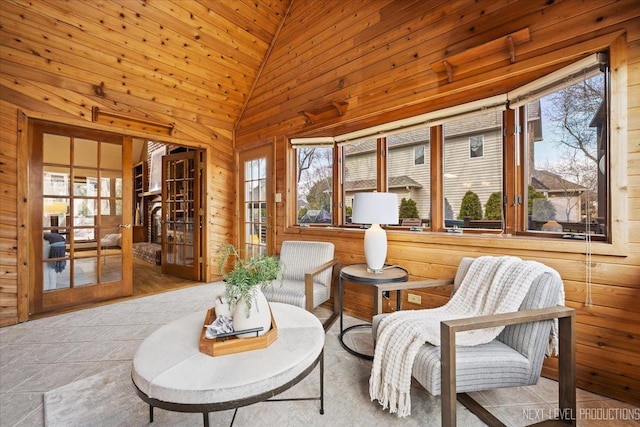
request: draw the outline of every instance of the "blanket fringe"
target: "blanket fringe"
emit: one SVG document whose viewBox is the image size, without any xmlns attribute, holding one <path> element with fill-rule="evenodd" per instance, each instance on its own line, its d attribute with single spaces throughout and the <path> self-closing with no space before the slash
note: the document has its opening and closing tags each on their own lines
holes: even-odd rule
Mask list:
<svg viewBox="0 0 640 427">
<path fill-rule="evenodd" d="M 388 383 L 381 383 L 381 376 L 375 375 L 370 377 L 370 395 L 372 401 L 378 400 L 384 411 L 388 408 L 390 413 L 397 413 L 397 417 L 405 417 L 411 415 L 411 399 L 410 394 L 402 391 Z"/>
</svg>

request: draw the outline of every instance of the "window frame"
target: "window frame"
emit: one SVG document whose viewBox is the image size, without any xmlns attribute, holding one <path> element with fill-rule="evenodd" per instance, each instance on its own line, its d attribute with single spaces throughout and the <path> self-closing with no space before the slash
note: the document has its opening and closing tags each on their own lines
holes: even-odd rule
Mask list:
<svg viewBox="0 0 640 427">
<path fill-rule="evenodd" d="M 627 98 L 626 91 L 627 79 L 624 37 L 619 37 L 609 47 L 609 76 L 607 97 L 609 104 L 607 140 L 608 160 L 606 197 L 609 201 L 606 221 L 607 233 L 604 239 L 593 238 L 594 244 L 593 253 L 602 254 L 623 255 L 628 253 L 627 219 L 627 193 L 623 191 L 613 191 L 614 188 L 622 188 L 626 184 L 627 128 L 625 117 L 627 113 Z M 464 229 L 465 238 L 469 235 L 475 239 L 515 238 L 539 241 L 550 237 L 554 242 L 551 251 L 584 253 L 585 243 L 581 241 L 562 239 L 563 235 L 528 230 L 524 214 L 527 204 L 522 202 L 525 192 L 524 168 L 520 156 L 524 153 L 522 134 L 515 131 L 523 128 L 526 118 L 516 109 L 506 109 L 503 114 L 503 196 L 503 230 L 479 229 Z M 447 239 L 444 223 L 443 190 L 442 156 L 443 150 L 443 121 L 422 120 L 429 123 L 430 141 L 431 206 L 430 223 L 421 235 L 434 236 L 441 233 Z M 343 196 L 343 160 L 342 145 L 348 142 L 350 135 L 362 138 L 375 132 L 379 137 L 377 160 L 377 191 L 386 191 L 386 149 L 384 125 L 375 127 L 332 138 L 334 142 L 334 194 Z M 328 227 L 344 227 L 344 201 L 337 196 L 334 201 L 334 223 Z M 388 230 L 402 231 L 402 226 L 389 226 Z M 296 226 L 295 221 L 288 220 L 287 225 Z M 506 242 L 510 240 L 504 239 L 495 242 Z M 513 247 L 507 243 L 505 247 Z"/>
</svg>

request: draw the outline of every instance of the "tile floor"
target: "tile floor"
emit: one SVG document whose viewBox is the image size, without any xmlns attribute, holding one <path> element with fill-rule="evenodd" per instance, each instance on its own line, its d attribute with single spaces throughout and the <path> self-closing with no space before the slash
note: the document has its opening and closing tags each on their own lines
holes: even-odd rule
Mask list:
<svg viewBox="0 0 640 427">
<path fill-rule="evenodd" d="M 0 426 L 40 426 L 44 424 L 42 393 L 104 371 L 116 365 L 130 362 L 142 340 L 161 325 L 194 311 L 208 309 L 216 294 L 211 285 L 203 285 L 39 319 L 0 329 Z M 537 386 L 474 393 L 473 397 L 510 425 L 517 426 L 537 422 L 551 417 L 557 402 L 557 382 L 542 378 Z M 640 426 L 640 409 L 636 407 L 578 389 L 578 426 Z M 355 329 L 346 339 L 350 345 L 364 352 L 370 351 L 370 329 Z M 339 325 L 338 320 L 327 334 L 327 340 L 337 340 Z M 345 316 L 345 327 L 362 321 Z M 321 319 L 327 313 L 317 313 Z M 350 421 L 347 425 L 357 425 Z"/>
</svg>

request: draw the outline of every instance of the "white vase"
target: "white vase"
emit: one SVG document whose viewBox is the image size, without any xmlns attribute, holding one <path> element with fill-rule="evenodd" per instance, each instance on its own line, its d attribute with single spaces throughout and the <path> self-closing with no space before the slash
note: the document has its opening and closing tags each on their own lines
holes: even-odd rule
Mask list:
<svg viewBox="0 0 640 427">
<path fill-rule="evenodd" d="M 244 298 L 240 298 L 237 302 L 233 312 L 233 327 L 235 331 L 263 327 L 262 331 L 258 332 L 258 337 L 265 334 L 271 329 L 271 311 L 267 300 L 261 289 L 255 287 L 254 295 L 248 317 L 247 315 L 247 305 Z M 248 338 L 255 337 L 257 333 L 252 333 L 235 335 L 240 338 Z"/>
</svg>

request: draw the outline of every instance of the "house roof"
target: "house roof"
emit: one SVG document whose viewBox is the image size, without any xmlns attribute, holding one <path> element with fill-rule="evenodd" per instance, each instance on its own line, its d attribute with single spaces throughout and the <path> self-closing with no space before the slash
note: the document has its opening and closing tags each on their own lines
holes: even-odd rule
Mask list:
<svg viewBox="0 0 640 427">
<path fill-rule="evenodd" d="M 406 188 L 422 188 L 422 185 L 406 175 L 395 177 L 389 177 L 388 184 L 389 189 Z M 356 191 L 360 190 L 365 191 L 376 190 L 376 179 L 367 179 L 363 180 L 345 181 L 345 191 Z"/>
<path fill-rule="evenodd" d="M 583 186 L 578 184 L 564 179 L 558 175 L 552 172 L 543 170 L 534 170 L 531 179 L 531 184 L 536 191 L 543 191 L 551 193 L 558 192 L 565 192 L 569 191 L 576 192 L 581 192 L 587 189 Z"/>
</svg>

